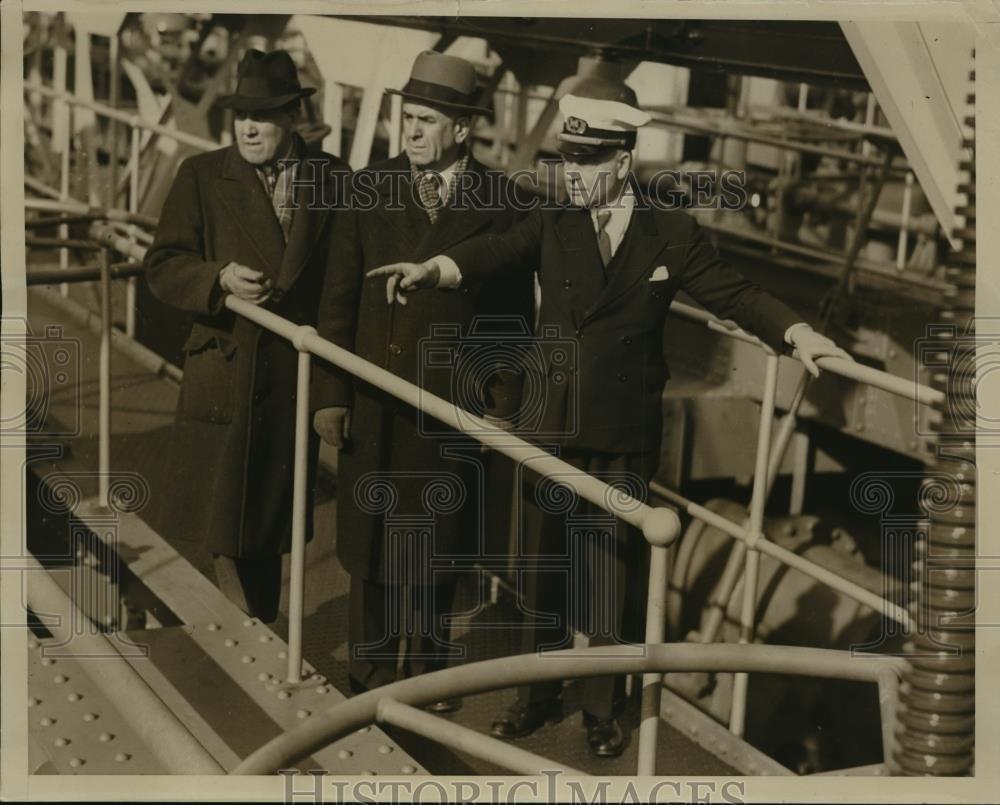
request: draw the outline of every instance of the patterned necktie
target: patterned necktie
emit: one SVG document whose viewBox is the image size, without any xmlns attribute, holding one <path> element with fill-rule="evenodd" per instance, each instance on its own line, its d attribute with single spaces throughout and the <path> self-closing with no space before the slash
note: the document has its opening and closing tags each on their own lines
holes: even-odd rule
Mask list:
<svg viewBox="0 0 1000 805">
<path fill-rule="evenodd" d="M 606 269 L 612 258 L 611 241 L 606 229 L 612 215 L 611 210 L 602 210 L 597 212 L 597 237 L 599 250 L 603 265 Z"/>
<path fill-rule="evenodd" d="M 283 164 L 280 168 L 275 165 L 257 168 L 257 172 L 269 197 L 275 214 L 281 228 L 284 240 L 288 241 L 294 210 L 294 183 L 297 172 L 297 164 Z"/>
<path fill-rule="evenodd" d="M 442 203 L 440 193 L 440 178 L 434 171 L 426 171 L 418 175 L 417 186 L 419 199 L 432 224 L 436 222 Z"/>
</svg>

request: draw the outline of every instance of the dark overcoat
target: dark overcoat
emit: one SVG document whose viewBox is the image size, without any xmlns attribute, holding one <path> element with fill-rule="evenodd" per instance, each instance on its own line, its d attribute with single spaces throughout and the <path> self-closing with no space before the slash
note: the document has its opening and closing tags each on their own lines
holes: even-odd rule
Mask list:
<svg viewBox="0 0 1000 805">
<path fill-rule="evenodd" d="M 664 329 L 670 303 L 681 288 L 720 319 L 731 319 L 780 352 L 785 348 L 784 332 L 802 318 L 724 262 L 702 228 L 685 212 L 659 209 L 639 203 L 634 209 L 627 232 L 607 268 L 603 267 L 589 211 L 573 207 L 536 210 L 504 234 L 488 234 L 450 248 L 445 253 L 459 265 L 465 288 L 537 264 L 541 295 L 537 348 L 526 355 L 524 384 L 542 402 L 533 411 L 521 406 L 532 418 L 522 425 L 523 432 L 570 450 L 614 455 L 644 453 L 659 447 L 662 423 L 662 394 L 670 373 L 664 355 Z"/>
<path fill-rule="evenodd" d="M 505 231 L 518 217 L 509 204 L 511 189 L 506 178 L 471 159 L 466 176 L 457 180 L 464 188 L 432 225 L 412 186 L 408 159 L 402 155 L 354 174 L 356 193 L 351 209 L 338 213 L 333 238 L 335 257 L 320 309 L 319 334 L 327 337 L 351 295 L 344 290 L 346 278 L 353 278 L 359 302 L 354 349 L 359 356 L 434 394 L 478 413 L 485 408 L 500 414 L 511 393 L 501 384 L 485 395 L 477 371 L 465 372 L 476 359 L 458 353 L 480 343 L 471 331 L 475 317 L 505 317 L 503 326 L 491 321 L 490 328 L 514 327 L 530 334 L 533 287 L 530 271 L 458 291 L 430 291 L 408 305 L 386 304 L 384 278 L 365 279 L 364 272 L 392 262 L 424 260 L 478 233 Z M 483 459 L 477 442 L 418 414 L 411 406 L 365 383 L 356 383 L 350 446 L 340 452 L 338 472 L 337 554 L 344 568 L 356 576 L 386 583 L 400 578 L 387 574 L 386 565 L 398 560 L 400 551 L 408 552 L 421 567 L 432 553 L 438 566 L 456 554 L 480 551 Z M 338 388 L 329 389 L 328 375 L 318 366 L 314 382 L 314 407 L 323 407 L 337 400 Z M 400 537 L 386 536 L 398 525 Z M 443 455 L 446 448 L 458 455 Z"/>
<path fill-rule="evenodd" d="M 349 171 L 348 165 L 330 154 L 305 154 L 303 143 L 296 138 L 298 153 L 307 158 L 300 163 L 296 191 L 296 205 L 287 245 L 269 198 L 253 168 L 233 146 L 188 158 L 181 165 L 162 211 L 154 241 L 146 256 L 146 276 L 153 294 L 166 303 L 195 314 L 193 326 L 184 347 L 183 379 L 161 498 L 161 521 L 171 535 L 203 542 L 211 552 L 234 557 L 274 556 L 290 550 L 297 354 L 288 342 L 225 308 L 217 277 L 230 260 L 264 272 L 277 290 L 265 308 L 298 324 L 315 324 L 319 294 L 329 254 L 330 223 L 335 214 L 326 202 L 337 194 L 326 189 Z M 346 344 L 347 322 L 341 331 L 332 322 L 327 335 Z M 314 473 L 318 442 L 310 451 L 310 471 Z"/>
</svg>

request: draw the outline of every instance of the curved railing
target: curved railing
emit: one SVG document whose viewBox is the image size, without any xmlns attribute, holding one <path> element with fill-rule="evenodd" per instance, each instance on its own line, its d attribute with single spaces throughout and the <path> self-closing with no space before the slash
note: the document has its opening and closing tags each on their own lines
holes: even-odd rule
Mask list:
<svg viewBox="0 0 1000 805">
<path fill-rule="evenodd" d="M 653 674 L 694 672 L 783 674 L 878 683 L 884 748 L 889 749 L 897 685 L 906 662 L 898 658 L 859 655 L 835 650 L 791 646 L 712 644 L 661 644 L 630 647 L 635 656 L 623 656 L 623 646 L 605 646 L 507 657 L 463 665 L 403 680 L 351 698 L 316 715 L 257 749 L 234 770 L 235 774 L 265 774 L 288 768 L 314 751 L 372 722 L 394 724 L 430 737 L 438 723 L 444 722 L 449 730 L 464 739 L 471 730 L 414 708 L 452 696 L 467 696 L 542 681 L 590 677 L 608 674 Z M 457 747 L 526 775 L 556 769 L 579 774 L 545 758 L 518 750 L 506 743 L 475 734 L 479 740 L 455 742 Z"/>
</svg>

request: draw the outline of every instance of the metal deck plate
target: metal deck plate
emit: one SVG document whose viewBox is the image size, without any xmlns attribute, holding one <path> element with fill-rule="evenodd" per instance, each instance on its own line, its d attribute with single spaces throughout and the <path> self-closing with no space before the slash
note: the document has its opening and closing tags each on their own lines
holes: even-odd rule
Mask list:
<svg viewBox="0 0 1000 805">
<path fill-rule="evenodd" d="M 68 657 L 45 656 L 45 649 L 53 640 L 29 637 L 28 670 L 29 710 L 28 719 L 32 753 L 29 757 L 32 774 L 163 774 L 168 773 L 131 729 L 119 713 L 115 702 L 108 700 L 91 680 L 81 661 Z M 100 664 L 98 658 L 89 662 Z"/>
</svg>

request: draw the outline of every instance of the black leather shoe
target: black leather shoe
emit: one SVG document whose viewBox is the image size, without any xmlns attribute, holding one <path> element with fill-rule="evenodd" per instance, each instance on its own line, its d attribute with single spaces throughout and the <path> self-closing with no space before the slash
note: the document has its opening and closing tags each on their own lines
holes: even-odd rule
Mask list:
<svg viewBox="0 0 1000 805">
<path fill-rule="evenodd" d="M 455 697 L 446 699 L 427 705 L 425 709 L 429 712 L 440 714 L 445 714 L 457 711 L 463 706 L 463 699 Z"/>
<path fill-rule="evenodd" d="M 493 722 L 490 732 L 492 736 L 506 740 L 515 739 L 529 735 L 546 723 L 556 723 L 562 719 L 562 703 L 559 699 L 549 702 L 526 704 L 517 701 L 503 714 Z"/>
<path fill-rule="evenodd" d="M 609 718 L 605 719 L 595 719 L 587 726 L 587 737 L 589 752 L 596 757 L 617 757 L 621 755 L 625 747 L 625 740 L 623 732 L 616 718 Z"/>
</svg>

